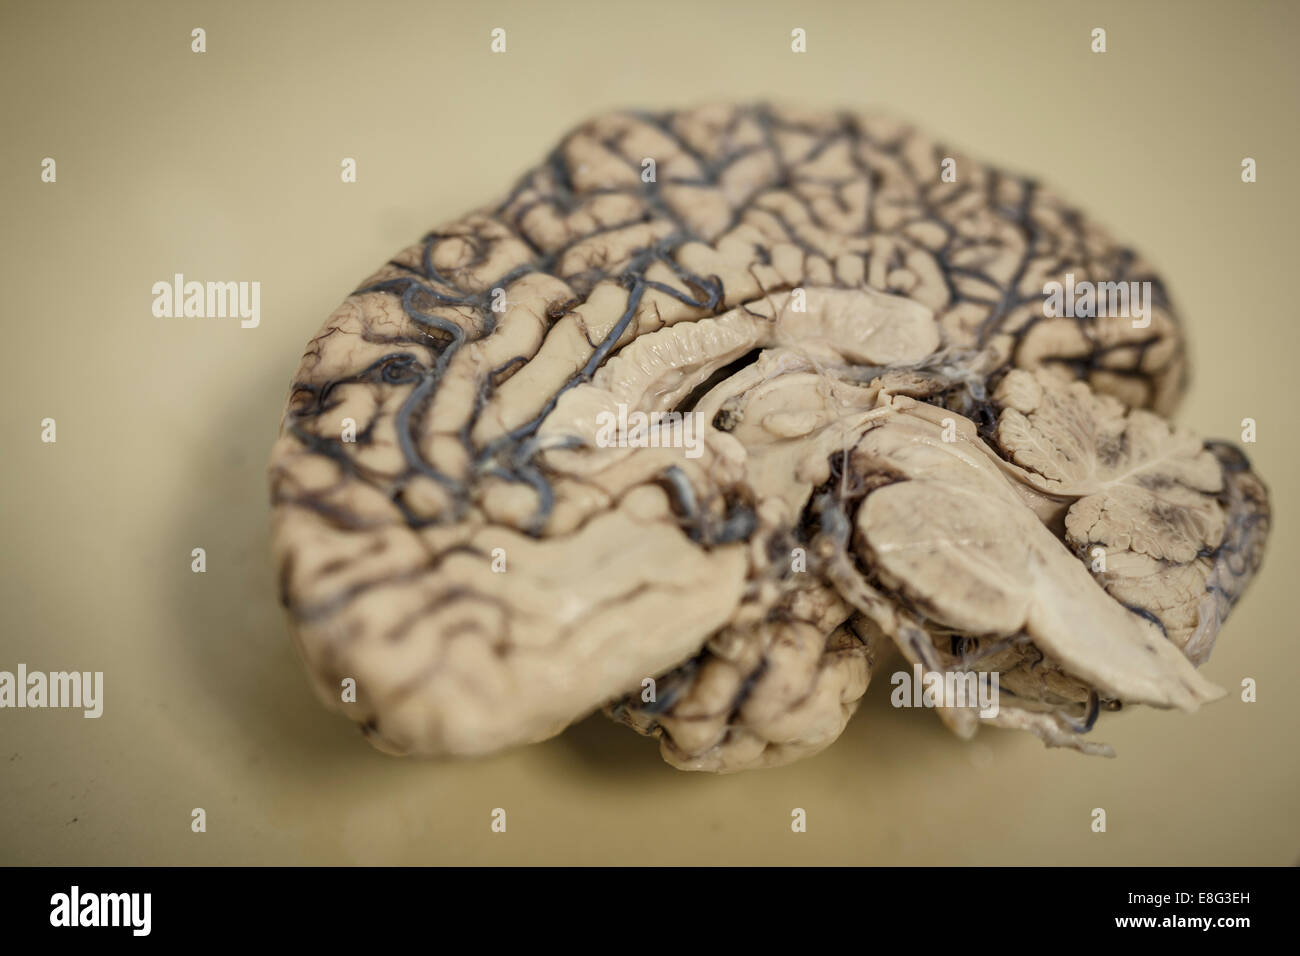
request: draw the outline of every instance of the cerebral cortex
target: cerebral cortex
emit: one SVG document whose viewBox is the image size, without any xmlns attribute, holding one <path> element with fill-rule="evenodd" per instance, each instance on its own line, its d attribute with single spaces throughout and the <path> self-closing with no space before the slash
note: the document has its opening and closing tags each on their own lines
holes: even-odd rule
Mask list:
<svg viewBox="0 0 1300 956">
<path fill-rule="evenodd" d="M 888 116 L 756 106 L 607 114 L 574 129 L 498 202 L 433 230 L 360 283 L 311 339 L 292 384 L 270 468 L 275 566 L 294 638 L 321 699 L 356 722 L 379 749 L 396 754 L 473 755 L 546 739 L 597 709 L 658 742 L 664 759 L 682 769 L 724 772 L 789 763 L 834 742 L 873 681 L 893 666 L 925 675 L 998 674 L 997 715 L 945 697 L 934 710 L 962 738 L 986 724 L 1030 731 L 1050 745 L 1109 755 L 1091 733 L 1101 713 L 1136 704 L 1190 711 L 1224 693 L 1199 673 L 1229 612 L 1260 564 L 1270 521 L 1267 491 L 1240 450 L 1170 423 L 1188 376 L 1185 340 L 1165 286 L 1140 255 L 1034 180 L 979 163 Z M 1048 288 L 1073 283 L 1146 290 L 1145 311 L 1048 308 Z"/>
</svg>

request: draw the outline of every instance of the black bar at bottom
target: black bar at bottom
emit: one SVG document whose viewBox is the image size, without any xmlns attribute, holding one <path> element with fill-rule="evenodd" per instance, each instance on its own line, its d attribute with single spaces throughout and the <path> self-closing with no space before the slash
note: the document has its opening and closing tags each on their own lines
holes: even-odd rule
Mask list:
<svg viewBox="0 0 1300 956">
<path fill-rule="evenodd" d="M 664 941 L 721 938 L 733 943 L 777 932 L 809 933 L 808 943 L 832 930 L 860 935 L 862 942 L 887 929 L 941 945 L 977 940 L 1070 941 L 1098 938 L 1184 941 L 1193 935 L 1230 944 L 1255 931 L 1284 932 L 1295 921 L 1297 869 L 1193 868 L 1105 869 L 1063 868 L 802 869 L 650 868 L 549 870 L 536 868 L 425 869 L 407 868 L 85 868 L 0 868 L 0 907 L 7 943 L 27 937 L 75 937 L 78 945 L 102 941 L 245 942 L 283 934 L 295 944 L 373 942 L 404 936 L 458 949 L 515 936 L 548 946 L 586 939 L 603 945 L 664 946 Z"/>
</svg>

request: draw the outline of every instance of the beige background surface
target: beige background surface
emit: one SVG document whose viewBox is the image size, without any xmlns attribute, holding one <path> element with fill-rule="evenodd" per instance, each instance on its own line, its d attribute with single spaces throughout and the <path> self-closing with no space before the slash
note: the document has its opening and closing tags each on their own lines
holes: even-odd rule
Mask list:
<svg viewBox="0 0 1300 956">
<path fill-rule="evenodd" d="M 3 321 L 3 498 L 0 669 L 104 670 L 105 716 L 95 721 L 67 711 L 0 710 L 0 862 L 9 863 L 1198 863 L 1294 864 L 1300 856 L 1296 613 L 1297 339 L 1297 6 L 1284 3 L 614 3 L 531 0 L 515 3 L 4 3 L 0 17 Z M 463 764 L 385 758 L 313 699 L 278 610 L 268 555 L 265 465 L 290 377 L 308 338 L 353 285 L 427 228 L 497 197 L 573 123 L 606 108 L 762 98 L 814 105 L 887 106 L 973 154 L 1042 177 L 1091 210 L 1161 267 L 1192 335 L 1195 382 L 1179 418 L 1209 435 L 1238 438 L 1243 416 L 1259 420 L 1259 442 L 1248 450 L 1275 495 L 1276 521 L 1269 559 L 1205 670 L 1231 692 L 1246 675 L 1259 680 L 1259 703 L 1229 697 L 1192 716 L 1146 710 L 1103 718 L 1098 734 L 1120 751 L 1111 761 L 1046 750 L 1033 738 L 986 730 L 971 746 L 952 738 L 930 713 L 892 710 L 879 684 L 842 739 L 824 755 L 783 769 L 720 778 L 682 774 L 660 763 L 654 743 L 594 717 L 547 744 Z M 192 278 L 261 281 L 263 322 L 154 319 L 149 288 L 178 271 Z M 507 27 L 509 53 L 489 55 L 488 31 Z M 339 183 L 341 157 L 357 157 L 360 182 Z M 1109 53 L 1089 53 L 1091 27 L 1108 29 Z M 1240 183 L 1241 157 L 1258 159 L 1259 183 Z M 491 808 L 508 809 L 508 833 L 489 833 Z M 790 833 L 791 807 L 808 810 L 808 833 Z M 794 26 L 808 30 L 809 53 L 789 52 Z M 57 418 L 58 444 L 38 440 L 43 417 Z M 1107 808 L 1109 832 L 1090 832 L 1091 808 Z M 192 27 L 207 29 L 208 53 L 190 53 Z M 207 574 L 190 572 L 191 548 L 207 548 Z M 44 156 L 57 158 L 57 184 L 39 182 Z M 208 833 L 190 832 L 191 808 L 207 809 Z"/>
</svg>

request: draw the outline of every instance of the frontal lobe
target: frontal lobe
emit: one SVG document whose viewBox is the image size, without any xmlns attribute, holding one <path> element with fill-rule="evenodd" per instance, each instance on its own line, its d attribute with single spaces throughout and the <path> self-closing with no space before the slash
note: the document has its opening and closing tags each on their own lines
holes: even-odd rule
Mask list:
<svg viewBox="0 0 1300 956">
<path fill-rule="evenodd" d="M 606 701 L 617 717 L 662 739 L 666 757 L 684 767 L 720 770 L 779 763 L 824 747 L 838 734 L 901 625 L 831 570 L 853 545 L 821 525 L 847 530 L 866 493 L 898 479 L 894 464 L 855 471 L 846 464 L 865 434 L 901 416 L 899 400 L 954 411 L 985 432 L 1001 408 L 989 391 L 1017 368 L 1080 380 L 1095 400 L 1168 413 L 1185 380 L 1183 344 L 1161 284 L 1137 255 L 1031 180 L 973 162 L 889 118 L 753 107 L 604 115 L 573 131 L 496 205 L 442 226 L 391 259 L 344 301 L 309 345 L 293 384 L 271 466 L 275 556 L 294 634 L 323 700 L 358 722 L 377 745 L 392 752 L 477 753 L 546 737 Z M 1103 542 L 1117 555 L 1105 588 L 1121 603 L 1159 606 L 1185 648 L 1205 648 L 1256 564 L 1265 525 L 1222 522 L 1219 559 L 1183 558 L 1195 535 L 1215 528 L 1205 508 L 1172 559 L 1119 540 L 1151 489 L 1113 480 L 1074 511 L 1075 539 L 1054 539 L 1061 552 Z M 1046 318 L 1043 286 L 1069 272 L 1079 281 L 1149 281 L 1154 291 L 1149 326 L 1118 318 Z M 648 427 L 652 442 L 609 442 L 605 422 L 631 413 L 670 417 Z M 1061 479 L 1026 459 L 1020 497 L 1040 520 L 1054 494 L 1033 484 Z M 1215 491 L 1192 482 L 1195 493 L 1266 503 L 1245 466 Z M 1016 409 L 1023 435 L 1048 426 L 1049 409 Z M 1166 579 L 1135 571 L 1137 558 L 1177 563 Z M 638 690 L 657 677 L 667 696 L 643 701 Z M 1188 599 L 1208 567 L 1190 634 Z M 886 597 L 899 604 L 922 592 L 924 581 Z M 954 156 L 958 182 L 941 182 L 939 167 Z M 988 452 L 1028 447 L 981 436 Z M 792 573 L 790 553 L 801 548 L 808 566 Z M 338 693 L 348 677 L 356 681 L 355 700 Z"/>
</svg>

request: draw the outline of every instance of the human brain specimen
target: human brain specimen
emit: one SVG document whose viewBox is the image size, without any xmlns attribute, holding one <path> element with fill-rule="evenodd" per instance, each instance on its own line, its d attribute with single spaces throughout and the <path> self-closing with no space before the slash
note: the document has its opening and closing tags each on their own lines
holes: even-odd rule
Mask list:
<svg viewBox="0 0 1300 956">
<path fill-rule="evenodd" d="M 292 631 L 320 695 L 388 753 L 471 755 L 546 739 L 596 709 L 659 741 L 663 758 L 681 769 L 727 771 L 783 764 L 829 746 L 889 661 L 923 676 L 998 675 L 996 715 L 945 695 L 934 709 L 955 732 L 968 737 L 983 723 L 1032 731 L 1050 745 L 1109 754 L 1090 734 L 1100 712 L 1135 703 L 1190 711 L 1223 693 L 1199 672 L 1229 611 L 1259 566 L 1270 520 L 1267 492 L 1240 451 L 1170 424 L 1187 376 L 1185 343 L 1164 285 L 1139 255 L 1033 180 L 977 163 L 886 116 L 718 105 L 675 113 L 622 112 L 596 118 L 570 133 L 498 203 L 431 231 L 360 284 L 311 340 L 292 386 L 271 465 L 274 552 Z M 1050 302 L 1054 283 L 1098 292 L 1066 311 Z"/>
</svg>

